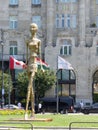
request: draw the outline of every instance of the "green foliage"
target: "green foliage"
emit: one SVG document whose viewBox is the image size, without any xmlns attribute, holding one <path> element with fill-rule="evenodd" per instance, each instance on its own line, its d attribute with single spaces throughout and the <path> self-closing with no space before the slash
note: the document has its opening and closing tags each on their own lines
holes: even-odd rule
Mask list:
<svg viewBox="0 0 98 130">
<path fill-rule="evenodd" d="M 44 96 L 45 92 L 53 86 L 56 80 L 56 77 L 53 71 L 49 70 L 46 70 L 44 73 L 42 70 L 38 70 L 38 71 L 35 76 L 34 83 L 34 89 L 37 94 L 38 99 L 39 98 Z M 27 92 L 28 82 L 28 76 L 26 71 L 23 72 L 18 74 L 18 80 L 17 82 L 18 86 L 17 84 L 18 97 L 22 98 L 22 97 L 26 99 Z M 21 101 L 25 101 L 24 99 Z"/>
<path fill-rule="evenodd" d="M 54 72 L 53 71 L 47 70 L 44 72 L 41 71 L 43 70 L 40 70 L 36 73 L 35 78 L 35 90 L 37 93 L 37 97 L 39 98 L 44 96 L 46 91 L 50 89 L 54 84 L 56 82 L 56 78 Z"/>
<path fill-rule="evenodd" d="M 92 27 L 96 27 L 96 23 L 92 23 L 91 26 Z"/>
<path fill-rule="evenodd" d="M 5 96 L 7 96 L 9 91 L 9 87 L 10 89 L 10 93 L 12 89 L 12 83 L 11 76 L 5 73 L 3 75 L 4 80 L 4 84 Z M 0 71 L 0 93 L 2 90 L 2 71 Z"/>
<path fill-rule="evenodd" d="M 23 72 L 18 74 L 17 88 L 18 93 L 21 97 L 25 97 L 26 98 L 27 89 L 28 83 L 28 79 L 27 72 L 25 71 Z"/>
</svg>

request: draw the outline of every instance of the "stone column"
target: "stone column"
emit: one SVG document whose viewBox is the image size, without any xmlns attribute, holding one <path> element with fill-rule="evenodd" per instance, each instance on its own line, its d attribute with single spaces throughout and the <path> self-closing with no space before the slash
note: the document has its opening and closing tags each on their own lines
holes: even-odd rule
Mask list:
<svg viewBox="0 0 98 130">
<path fill-rule="evenodd" d="M 89 27 L 90 25 L 90 0 L 85 0 L 85 6 L 87 7 L 86 10 L 86 27 Z"/>
<path fill-rule="evenodd" d="M 86 18 L 85 13 L 85 0 L 79 0 L 79 33 L 80 45 L 83 46 L 85 45 L 85 27 L 86 23 L 85 16 Z M 87 8 L 88 8 L 88 7 L 87 6 Z"/>
<path fill-rule="evenodd" d="M 53 0 L 49 0 L 47 3 L 47 43 L 48 47 L 50 45 L 52 45 L 53 39 L 53 35 L 54 21 L 54 5 Z"/>
</svg>

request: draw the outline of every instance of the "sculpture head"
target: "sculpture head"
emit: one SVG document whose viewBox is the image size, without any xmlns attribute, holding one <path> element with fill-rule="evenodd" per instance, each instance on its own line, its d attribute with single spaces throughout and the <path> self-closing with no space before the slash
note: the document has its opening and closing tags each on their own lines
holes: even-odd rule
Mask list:
<svg viewBox="0 0 98 130">
<path fill-rule="evenodd" d="M 31 23 L 30 26 L 30 30 L 31 34 L 33 34 L 37 32 L 38 28 L 37 24 L 33 23 Z"/>
</svg>

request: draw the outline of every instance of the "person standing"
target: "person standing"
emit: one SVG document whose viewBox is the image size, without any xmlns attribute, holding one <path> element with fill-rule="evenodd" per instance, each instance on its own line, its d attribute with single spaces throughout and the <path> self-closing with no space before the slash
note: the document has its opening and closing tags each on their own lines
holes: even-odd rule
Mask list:
<svg viewBox="0 0 98 130">
<path fill-rule="evenodd" d="M 84 108 L 84 104 L 82 100 L 81 99 L 80 105 L 80 109 L 83 109 Z"/>
</svg>

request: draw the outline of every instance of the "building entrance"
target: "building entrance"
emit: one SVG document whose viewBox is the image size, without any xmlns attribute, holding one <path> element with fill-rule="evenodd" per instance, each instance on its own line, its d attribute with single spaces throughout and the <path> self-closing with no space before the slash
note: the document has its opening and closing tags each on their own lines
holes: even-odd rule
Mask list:
<svg viewBox="0 0 98 130">
<path fill-rule="evenodd" d="M 98 102 L 98 70 L 94 73 L 93 78 L 93 79 L 92 92 L 93 102 Z"/>
<path fill-rule="evenodd" d="M 76 79 L 75 72 L 73 70 L 69 70 L 61 69 L 60 70 L 59 69 L 57 73 L 58 85 L 58 92 L 59 96 L 72 96 L 75 100 L 76 94 Z"/>
</svg>

